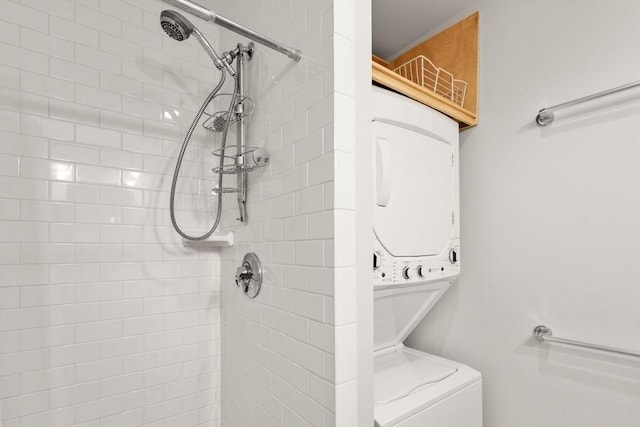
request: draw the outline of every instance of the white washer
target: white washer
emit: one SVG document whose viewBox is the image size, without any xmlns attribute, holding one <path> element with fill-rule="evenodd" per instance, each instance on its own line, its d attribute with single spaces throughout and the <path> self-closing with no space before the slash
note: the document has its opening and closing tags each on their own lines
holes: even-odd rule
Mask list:
<svg viewBox="0 0 640 427">
<path fill-rule="evenodd" d="M 403 346 L 403 342 L 460 274 L 458 154 L 458 127 L 456 122 L 432 109 L 391 91 L 373 86 L 373 131 L 376 161 L 373 258 L 374 278 L 374 418 L 377 427 L 402 426 L 482 427 L 482 408 L 481 375 L 470 367 Z"/>
</svg>

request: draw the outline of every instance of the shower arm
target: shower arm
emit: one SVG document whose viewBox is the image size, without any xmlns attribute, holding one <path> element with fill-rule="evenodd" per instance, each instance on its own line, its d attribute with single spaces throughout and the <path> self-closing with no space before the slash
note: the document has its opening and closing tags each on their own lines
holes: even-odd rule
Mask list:
<svg viewBox="0 0 640 427">
<path fill-rule="evenodd" d="M 211 21 L 221 26 L 248 38 L 256 42 L 271 48 L 287 56 L 297 62 L 302 58 L 302 51 L 284 45 L 246 27 L 226 18 L 222 17 L 211 10 L 189 0 L 162 0 L 163 2 L 173 6 L 207 21 Z"/>
</svg>

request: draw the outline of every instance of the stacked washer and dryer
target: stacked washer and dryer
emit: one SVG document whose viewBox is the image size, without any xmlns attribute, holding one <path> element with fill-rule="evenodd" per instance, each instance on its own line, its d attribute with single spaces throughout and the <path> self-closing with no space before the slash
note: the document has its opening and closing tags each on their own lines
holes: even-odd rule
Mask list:
<svg viewBox="0 0 640 427">
<path fill-rule="evenodd" d="M 458 177 L 459 133 L 457 123 L 439 112 L 396 93 L 373 86 L 373 140 L 375 145 L 374 248 L 373 252 L 374 292 L 374 413 L 376 427 L 482 427 L 482 389 L 480 373 L 465 365 L 404 346 L 403 342 L 456 279 L 460 272 L 459 186 Z"/>
</svg>

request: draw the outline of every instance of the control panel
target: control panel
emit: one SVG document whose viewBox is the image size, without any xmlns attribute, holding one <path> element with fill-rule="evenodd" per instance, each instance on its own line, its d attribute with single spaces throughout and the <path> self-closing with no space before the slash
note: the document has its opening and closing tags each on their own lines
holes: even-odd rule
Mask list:
<svg viewBox="0 0 640 427">
<path fill-rule="evenodd" d="M 449 245 L 438 255 L 430 256 L 404 257 L 396 257 L 388 253 L 378 240 L 374 238 L 373 262 L 374 286 L 383 286 L 424 283 L 453 279 L 460 274 L 460 248 L 458 239 L 451 240 Z"/>
</svg>

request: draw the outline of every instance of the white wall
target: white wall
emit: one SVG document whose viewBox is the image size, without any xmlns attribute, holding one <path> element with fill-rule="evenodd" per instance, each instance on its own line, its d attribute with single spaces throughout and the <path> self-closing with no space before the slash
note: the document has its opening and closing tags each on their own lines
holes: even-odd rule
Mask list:
<svg viewBox="0 0 640 427">
<path fill-rule="evenodd" d="M 219 415 L 219 255 L 216 249 L 184 249 L 169 224 L 168 191 L 179 140 L 202 99 L 218 77 L 207 56 L 192 38 L 181 44 L 166 37 L 159 27 L 160 3 L 150 0 L 0 1 L 0 23 L 4 31 L 0 46 L 0 394 L 4 427 L 53 426 L 217 426 Z M 180 185 L 178 199 L 180 222 L 204 229 L 210 220 L 211 204 L 206 176 L 214 160 L 207 154 L 214 142 L 200 133 L 186 164 L 188 176 Z"/>
<path fill-rule="evenodd" d="M 633 1 L 490 1 L 478 3 L 481 18 L 480 125 L 461 134 L 462 277 L 409 339 L 410 345 L 467 363 L 483 372 L 485 425 L 493 427 L 599 427 L 603 426 L 630 427 L 640 426 L 640 362 L 636 359 L 612 356 L 556 345 L 539 345 L 530 335 L 537 323 L 548 324 L 557 336 L 640 350 L 640 186 L 640 140 L 637 129 L 640 118 L 640 90 L 558 113 L 556 122 L 546 129 L 533 124 L 537 110 L 639 79 L 640 3 Z"/>
<path fill-rule="evenodd" d="M 338 286 L 338 268 L 345 257 L 334 243 L 334 229 L 347 230 L 353 222 L 349 212 L 339 212 L 342 188 L 334 188 L 334 174 L 341 159 L 350 155 L 339 151 L 344 142 L 334 130 L 334 106 L 340 95 L 334 93 L 334 14 L 333 0 L 299 1 L 268 1 L 216 2 L 217 12 L 286 44 L 302 50 L 304 57 L 298 64 L 272 50 L 257 44 L 254 58 L 246 65 L 247 93 L 257 104 L 256 110 L 249 122 L 249 144 L 267 148 L 271 155 L 271 165 L 249 175 L 249 224 L 240 225 L 232 219 L 237 216 L 237 203 L 230 203 L 225 225 L 236 233 L 237 246 L 223 251 L 222 285 L 222 426 L 332 426 L 336 424 L 336 385 L 352 380 L 352 371 L 344 373 L 337 369 L 338 324 L 347 323 L 334 313 L 334 286 Z M 253 250 L 262 261 L 265 271 L 265 282 L 257 299 L 249 300 L 236 286 L 232 277 L 244 254 Z M 246 39 L 226 30 L 221 30 L 221 44 L 227 49 Z"/>
</svg>

